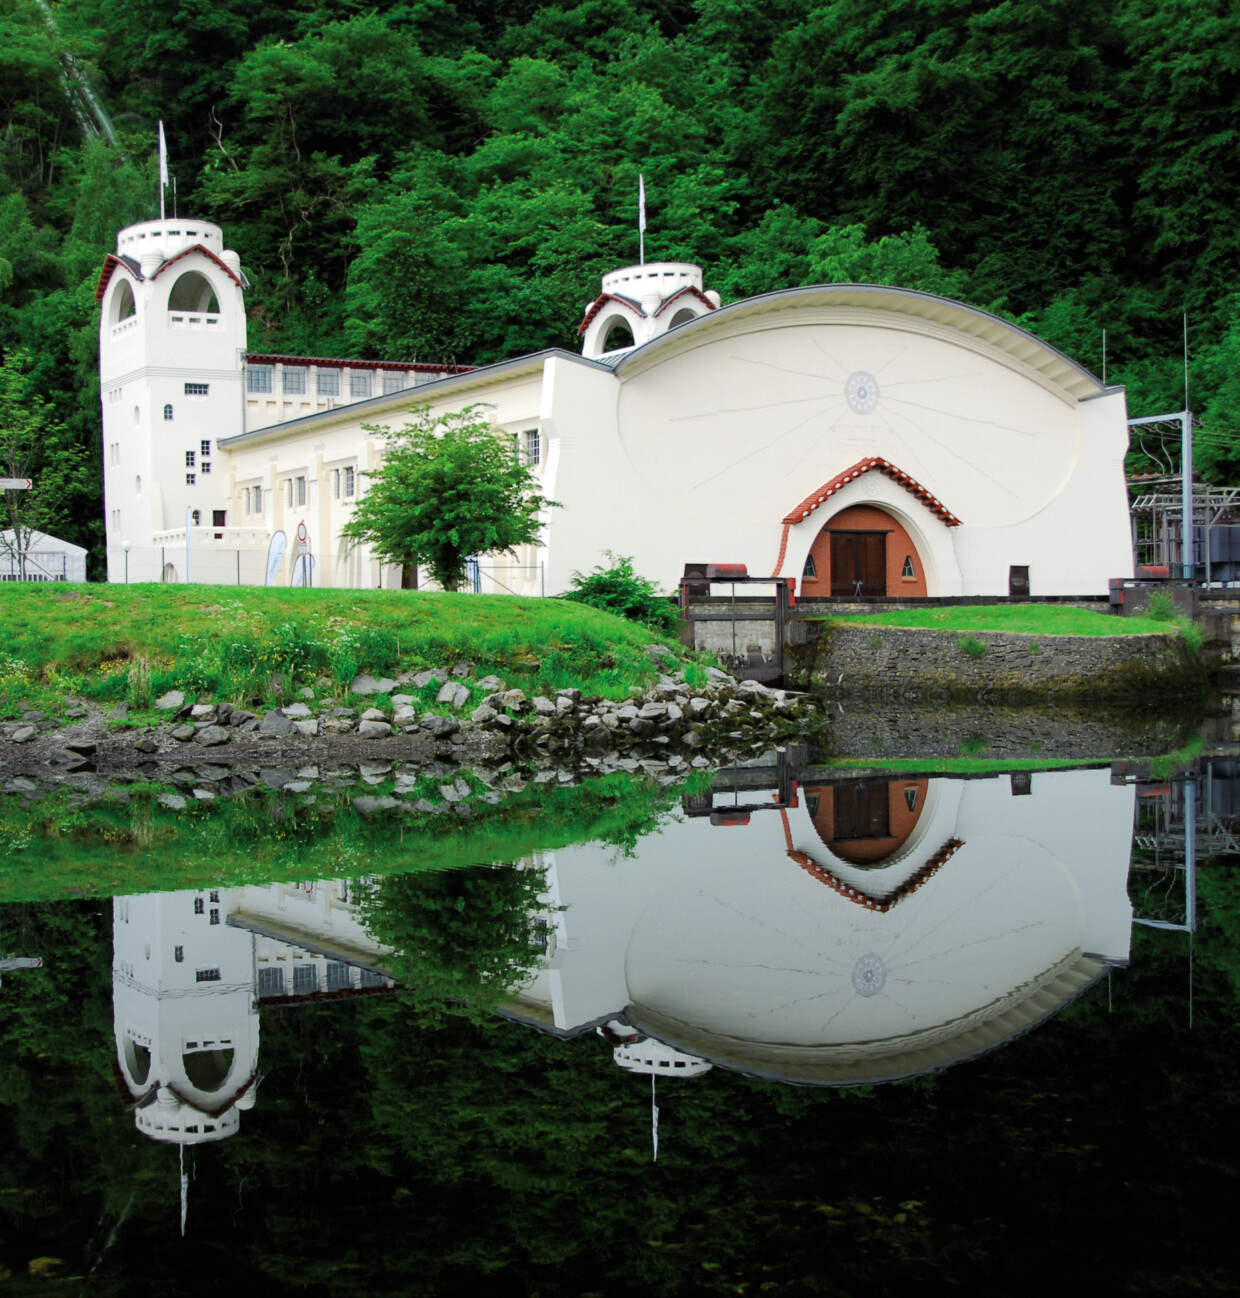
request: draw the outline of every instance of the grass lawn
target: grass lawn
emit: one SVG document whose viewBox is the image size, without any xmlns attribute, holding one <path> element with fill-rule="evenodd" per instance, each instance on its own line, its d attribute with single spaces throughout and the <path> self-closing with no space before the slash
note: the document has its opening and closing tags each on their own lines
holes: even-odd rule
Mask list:
<svg viewBox="0 0 1240 1298">
<path fill-rule="evenodd" d="M 1012 605 L 970 605 L 895 611 L 828 619 L 837 623 L 922 628 L 963 633 L 988 632 L 1030 634 L 1048 636 L 1103 636 L 1166 633 L 1177 629 L 1177 623 L 1136 616 L 1124 617 L 1099 613 L 1091 610 L 1056 605 L 1016 604 Z"/>
<path fill-rule="evenodd" d="M 610 697 L 623 697 L 631 685 L 652 683 L 659 672 L 642 647 L 663 638 L 646 627 L 582 605 L 554 599 L 417 592 L 216 587 L 193 585 L 86 585 L 13 583 L 0 586 L 0 717 L 58 695 L 74 694 L 106 701 L 129 698 L 132 708 L 172 687 L 221 699 L 281 698 L 295 688 L 329 676 L 339 694 L 359 671 L 390 674 L 472 661 L 479 676 L 494 671 L 515 686 L 540 692 L 571 686 Z M 283 689 L 271 689 L 273 672 L 286 680 Z"/>
</svg>

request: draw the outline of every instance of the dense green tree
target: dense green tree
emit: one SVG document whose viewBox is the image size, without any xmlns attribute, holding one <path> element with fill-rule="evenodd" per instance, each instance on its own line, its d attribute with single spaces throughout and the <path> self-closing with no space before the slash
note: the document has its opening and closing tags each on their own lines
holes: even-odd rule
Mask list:
<svg viewBox="0 0 1240 1298">
<path fill-rule="evenodd" d="M 366 544 L 381 561 L 402 567 L 405 587 L 414 585 L 417 565 L 424 564 L 444 590 L 455 591 L 464 580 L 466 561 L 470 556 L 509 552 L 517 545 L 538 543 L 542 514 L 555 504 L 537 493 L 537 483 L 520 448 L 498 433 L 476 406 L 434 418 L 426 407 L 413 411 L 414 420 L 399 430 L 367 427 L 388 439 L 381 468 L 367 474 L 371 483 L 341 533 L 354 545 Z"/>
</svg>

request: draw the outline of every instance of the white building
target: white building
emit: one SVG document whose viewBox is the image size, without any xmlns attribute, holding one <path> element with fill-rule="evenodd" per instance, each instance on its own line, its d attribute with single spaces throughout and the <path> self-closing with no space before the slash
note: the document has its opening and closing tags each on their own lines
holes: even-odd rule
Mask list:
<svg viewBox="0 0 1240 1298">
<path fill-rule="evenodd" d="M 183 1145 L 223 1140 L 240 1129 L 240 1112 L 254 1106 L 259 1079 L 259 1010 L 388 991 L 395 985 L 382 967 L 383 951 L 365 931 L 349 880 L 114 897 L 114 1014 L 118 1085 L 139 1131 L 153 1139 Z"/>
<path fill-rule="evenodd" d="M 714 825 L 707 818 L 678 820 L 640 841 L 634 857 L 621 859 L 605 844 L 583 844 L 544 854 L 537 863 L 547 871 L 548 949 L 539 971 L 503 1008 L 509 1017 L 563 1037 L 598 1026 L 622 1067 L 659 1076 L 693 1077 L 708 1063 L 750 1074 L 805 1084 L 860 1085 L 933 1071 L 1001 1046 L 1054 1014 L 1112 967 L 1128 963 L 1133 912 L 1127 890 L 1135 789 L 1111 783 L 1108 769 L 971 780 L 916 778 L 803 785 L 785 810 L 763 808 L 741 824 Z M 772 790 L 757 790 L 742 800 L 772 808 Z"/>
<path fill-rule="evenodd" d="M 652 263 L 611 272 L 584 315 L 582 354 L 553 349 L 466 371 L 405 364 L 247 355 L 243 272 L 216 225 L 175 219 L 123 229 L 99 284 L 109 575 L 122 580 L 124 541 L 131 543 L 130 578 L 262 583 L 269 537 L 304 526 L 316 561 L 314 582 L 325 586 L 395 585 L 363 551 L 350 552 L 338 536 L 385 445 L 366 425 L 398 426 L 413 403 L 444 412 L 484 403 L 496 429 L 535 465 L 543 493 L 563 506 L 548 513 L 542 545 L 485 564 L 496 589 L 557 593 L 608 550 L 634 556 L 636 569 L 670 587 L 688 562 L 744 562 L 752 575 L 796 576 L 806 594 L 980 595 L 1105 594 L 1108 579 L 1133 573 L 1122 462 L 1128 445 L 1124 391 L 1104 384 L 1066 356 L 1009 322 L 962 304 L 913 291 L 860 284 L 789 289 L 722 306 L 691 263 Z M 292 545 L 277 580 L 289 581 Z"/>
</svg>

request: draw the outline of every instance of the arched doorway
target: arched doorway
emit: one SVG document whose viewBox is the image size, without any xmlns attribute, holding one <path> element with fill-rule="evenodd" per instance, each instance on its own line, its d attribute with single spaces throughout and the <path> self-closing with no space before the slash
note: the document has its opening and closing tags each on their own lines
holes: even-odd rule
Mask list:
<svg viewBox="0 0 1240 1298">
<path fill-rule="evenodd" d="M 922 559 L 907 529 L 891 514 L 873 505 L 850 506 L 828 519 L 813 544 L 802 574 L 801 593 L 806 596 L 873 597 L 879 596 L 922 597 L 927 595 L 926 576 Z"/>
<path fill-rule="evenodd" d="M 929 784 L 927 778 L 879 782 L 857 781 L 833 785 L 807 786 L 802 791 L 810 818 L 821 841 L 838 858 L 863 868 L 880 866 L 900 850 L 913 832 L 924 810 Z"/>
</svg>

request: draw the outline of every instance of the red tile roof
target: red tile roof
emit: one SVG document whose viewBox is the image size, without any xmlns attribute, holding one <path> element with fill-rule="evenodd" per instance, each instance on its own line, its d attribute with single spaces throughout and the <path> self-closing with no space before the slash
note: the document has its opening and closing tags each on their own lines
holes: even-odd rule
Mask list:
<svg viewBox="0 0 1240 1298">
<path fill-rule="evenodd" d="M 850 482 L 868 471 L 877 470 L 910 492 L 949 527 L 961 526 L 959 520 L 921 484 L 885 459 L 874 457 L 856 463 L 829 481 L 797 505 L 782 521 L 786 525 L 793 525 L 802 521 Z"/>
</svg>

